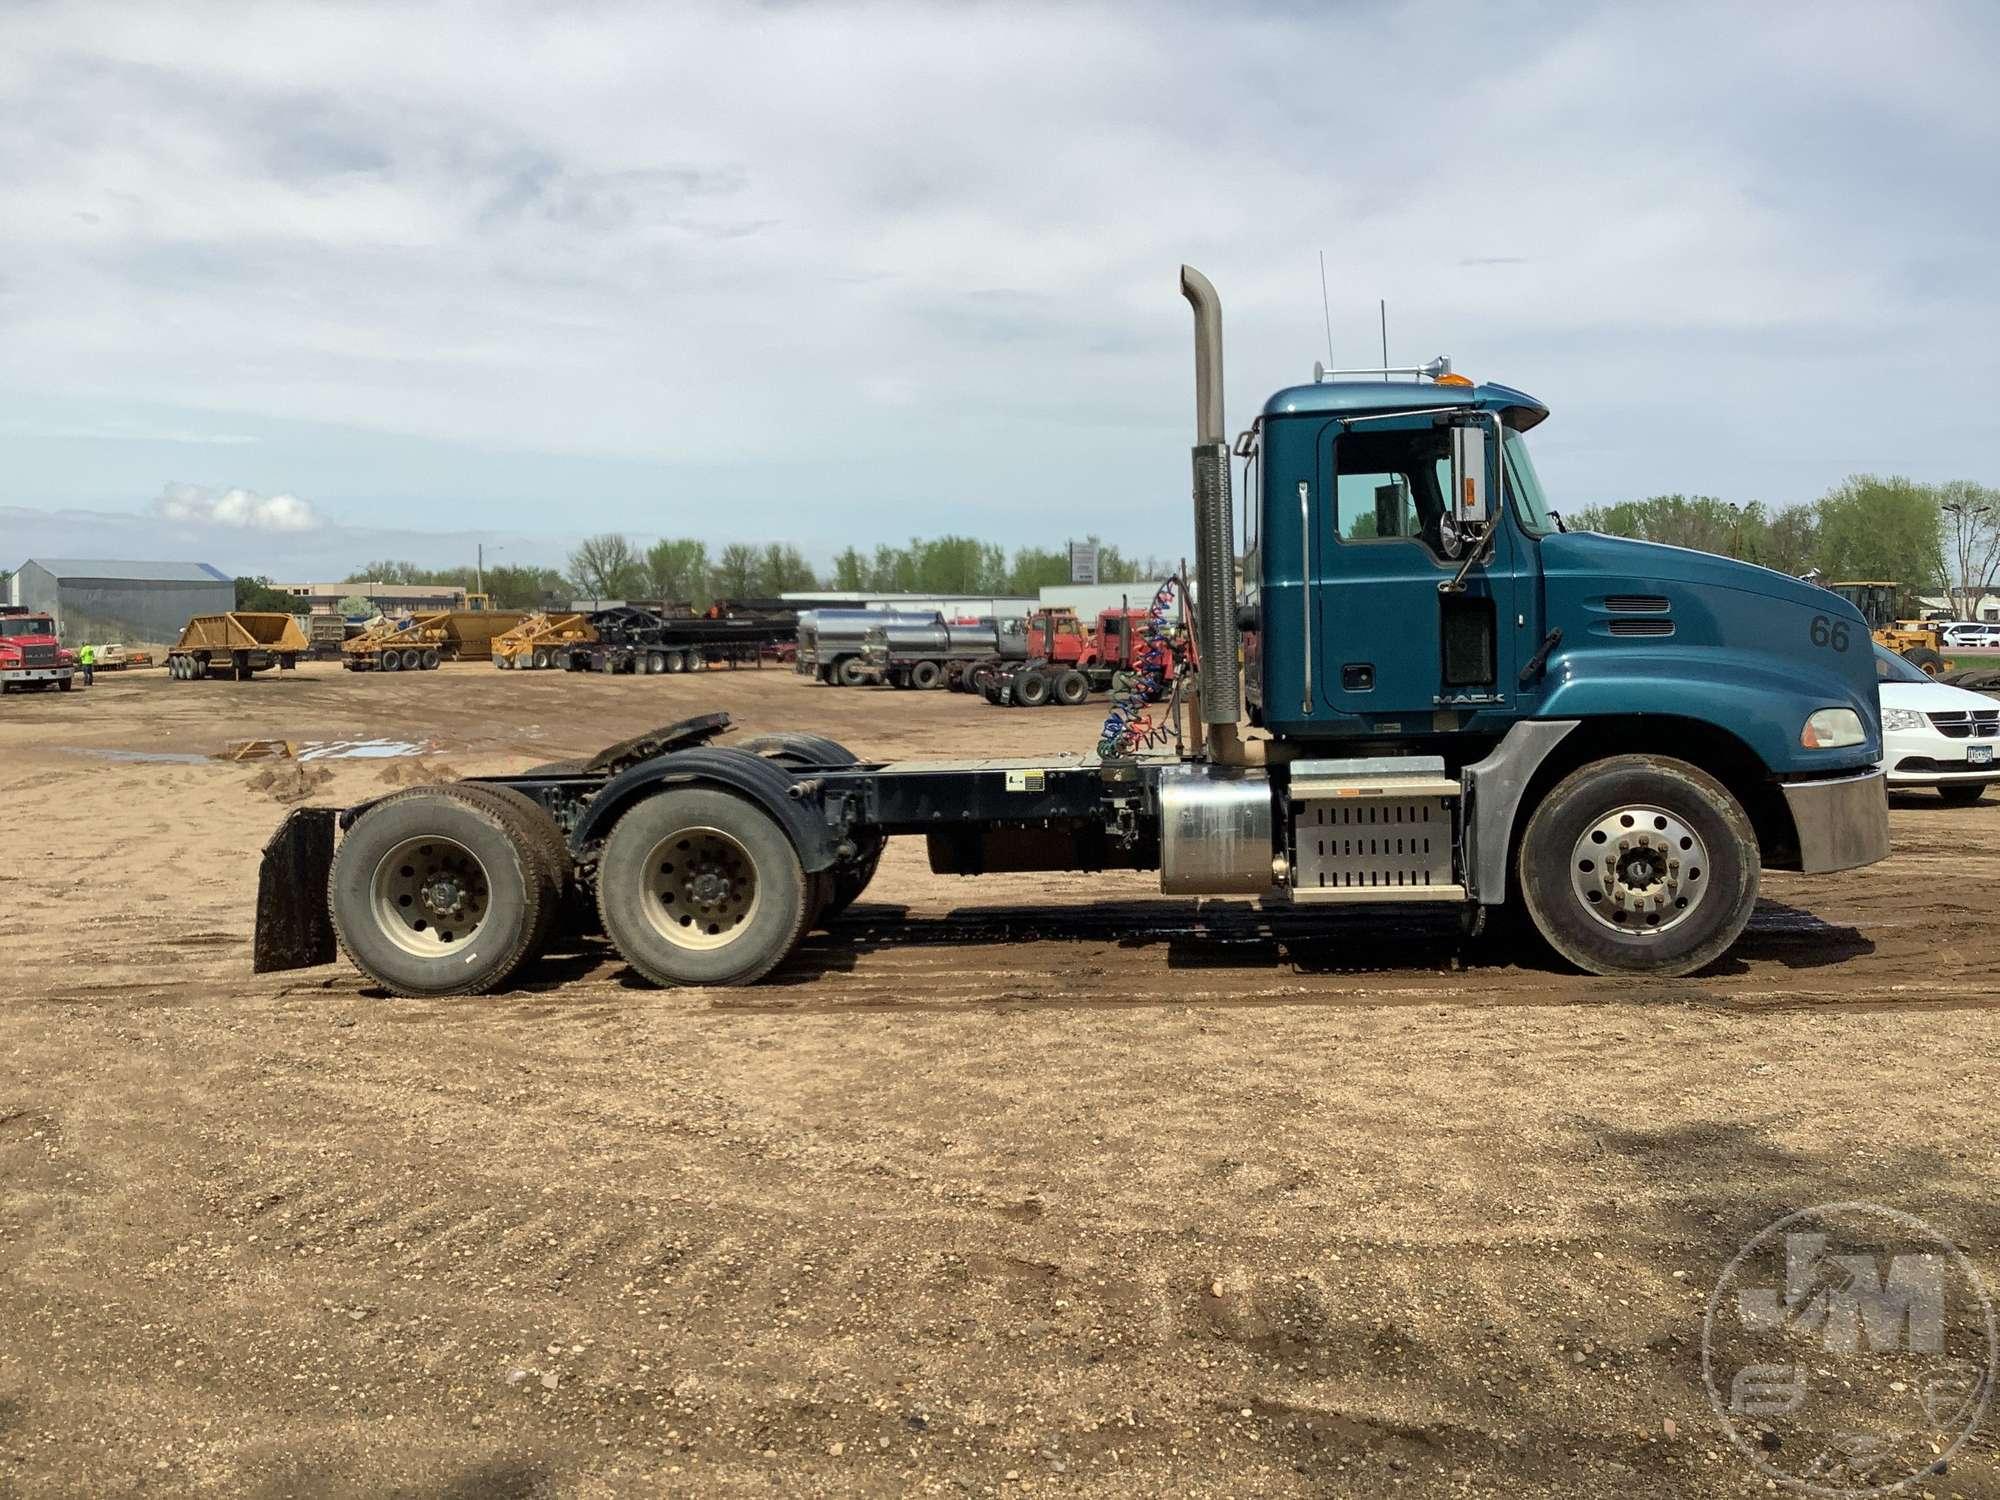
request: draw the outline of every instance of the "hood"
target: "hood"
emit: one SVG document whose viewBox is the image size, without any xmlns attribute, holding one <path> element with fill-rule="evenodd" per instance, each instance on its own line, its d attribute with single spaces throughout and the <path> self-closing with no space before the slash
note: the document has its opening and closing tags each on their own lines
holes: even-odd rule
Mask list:
<svg viewBox="0 0 2000 1500">
<path fill-rule="evenodd" d="M 1926 713 L 1947 712 L 1990 711 L 2000 706 L 2000 698 L 1935 681 L 1917 682 L 1882 681 L 1878 687 L 1883 708 L 1894 708 Z"/>
<path fill-rule="evenodd" d="M 1591 532 L 1571 532 L 1543 538 L 1544 549 L 1556 544 L 1570 565 L 1609 573 L 1624 572 L 1653 579 L 1733 588 L 1860 623 L 1863 617 L 1850 603 L 1828 590 L 1776 570 L 1694 549 Z"/>
</svg>

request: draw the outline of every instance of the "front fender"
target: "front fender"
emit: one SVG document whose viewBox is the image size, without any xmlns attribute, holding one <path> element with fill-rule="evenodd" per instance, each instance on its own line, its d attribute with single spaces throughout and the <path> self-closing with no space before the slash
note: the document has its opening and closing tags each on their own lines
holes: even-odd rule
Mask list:
<svg viewBox="0 0 2000 1500">
<path fill-rule="evenodd" d="M 569 838 L 571 854 L 580 859 L 588 848 L 606 838 L 615 822 L 631 805 L 668 787 L 691 784 L 714 785 L 738 793 L 760 806 L 785 830 L 808 874 L 828 869 L 839 859 L 834 836 L 814 807 L 792 798 L 793 776 L 764 757 L 734 749 L 702 747 L 667 753 L 627 769 L 610 779 L 587 805 Z"/>
<path fill-rule="evenodd" d="M 1538 717 L 1576 720 L 1656 714 L 1703 721 L 1731 734 L 1746 745 L 1774 776 L 1828 774 L 1870 766 L 1882 756 L 1877 703 L 1861 698 L 1843 675 L 1794 663 L 1778 664 L 1702 647 L 1645 646 L 1619 649 L 1592 642 L 1588 649 L 1557 654 L 1550 661 Z M 1812 711 L 1845 706 L 1858 714 L 1866 736 L 1861 744 L 1832 750 L 1808 750 L 1798 742 L 1802 727 Z"/>
</svg>

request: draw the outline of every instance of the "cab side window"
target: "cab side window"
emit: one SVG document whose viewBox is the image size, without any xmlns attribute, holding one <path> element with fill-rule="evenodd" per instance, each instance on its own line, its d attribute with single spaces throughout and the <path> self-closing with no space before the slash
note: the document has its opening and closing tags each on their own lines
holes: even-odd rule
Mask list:
<svg viewBox="0 0 2000 1500">
<path fill-rule="evenodd" d="M 1449 458 L 1444 439 L 1436 430 L 1381 433 L 1348 432 L 1334 444 L 1337 536 L 1344 543 L 1413 539 L 1438 552 L 1438 524 L 1448 483 Z"/>
</svg>

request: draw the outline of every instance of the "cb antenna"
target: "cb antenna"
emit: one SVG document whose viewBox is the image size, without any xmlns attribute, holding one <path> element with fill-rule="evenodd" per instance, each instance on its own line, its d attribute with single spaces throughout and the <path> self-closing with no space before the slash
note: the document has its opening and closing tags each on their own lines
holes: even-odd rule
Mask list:
<svg viewBox="0 0 2000 1500">
<path fill-rule="evenodd" d="M 1383 379 L 1386 384 L 1389 378 L 1388 371 L 1389 361 L 1388 346 L 1386 330 L 1386 299 L 1378 299 L 1378 306 L 1380 317 L 1382 361 L 1384 369 Z"/>
<path fill-rule="evenodd" d="M 1330 317 L 1330 302 L 1328 296 L 1324 252 L 1322 248 L 1319 252 L 1320 279 L 1322 284 L 1323 313 L 1325 324 L 1329 368 L 1334 364 L 1333 344 Z"/>
</svg>

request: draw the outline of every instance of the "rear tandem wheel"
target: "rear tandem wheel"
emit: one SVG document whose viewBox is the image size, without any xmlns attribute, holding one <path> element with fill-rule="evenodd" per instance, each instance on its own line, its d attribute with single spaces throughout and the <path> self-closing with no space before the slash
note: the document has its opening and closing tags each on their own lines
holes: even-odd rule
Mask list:
<svg viewBox="0 0 2000 1500">
<path fill-rule="evenodd" d="M 561 899 L 564 872 L 554 864 L 550 836 L 527 815 L 533 804 L 512 790 L 470 783 L 418 788 L 391 796 L 364 813 L 339 844 L 329 878 L 328 905 L 340 948 L 359 969 L 396 995 L 423 997 L 485 993 L 502 985 L 546 943 Z"/>
<path fill-rule="evenodd" d="M 636 971 L 661 986 L 750 984 L 765 975 L 792 951 L 812 915 L 808 878 L 785 831 L 766 812 L 740 797 L 708 787 L 692 786 L 663 791 L 625 812 L 613 828 L 597 865 L 598 903 L 606 934 Z"/>
</svg>

